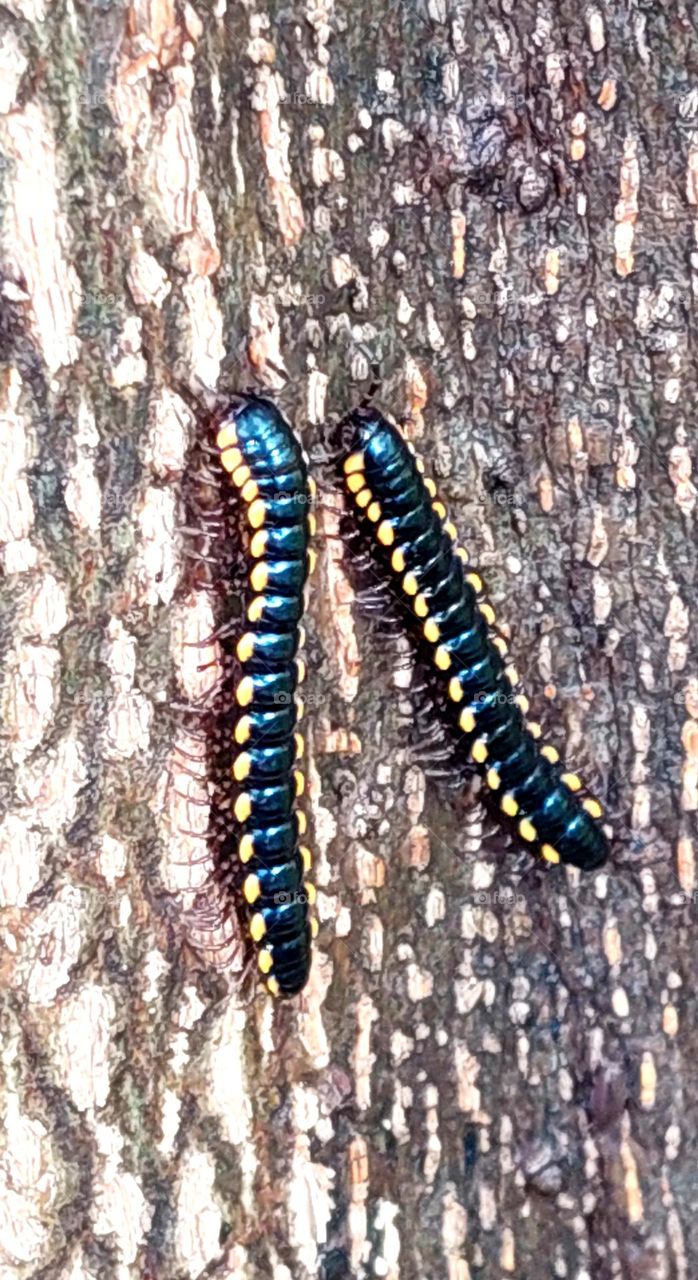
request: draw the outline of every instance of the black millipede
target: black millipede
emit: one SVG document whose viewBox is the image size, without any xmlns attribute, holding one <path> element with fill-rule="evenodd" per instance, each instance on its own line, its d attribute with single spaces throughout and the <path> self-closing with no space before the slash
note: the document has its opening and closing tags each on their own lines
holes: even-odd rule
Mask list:
<svg viewBox="0 0 698 1280">
<path fill-rule="evenodd" d="M 246 627 L 236 639 L 235 654 L 240 673 L 234 695 L 238 711 L 231 746 L 231 775 L 238 788 L 233 807 L 236 852 L 245 872 L 242 889 L 251 937 L 257 948 L 257 964 L 272 995 L 294 995 L 307 981 L 317 922 L 307 909 L 315 900 L 315 889 L 307 879 L 312 857 L 303 840 L 308 824 L 299 800 L 306 788 L 301 763 L 305 745 L 298 728 L 303 709 L 298 691 L 306 670 L 298 652 L 302 646 L 306 583 L 315 555 L 310 543 L 316 519 L 310 509 L 314 490 L 302 450 L 290 426 L 271 401 L 247 395 L 218 420 L 216 444 L 220 462 L 239 498 L 244 555 L 248 558 L 244 604 Z"/>
<path fill-rule="evenodd" d="M 494 808 L 519 837 L 551 863 L 565 862 L 587 870 L 600 866 L 608 855 L 608 841 L 601 824 L 602 808 L 598 800 L 587 793 L 578 775 L 565 769 L 554 746 L 541 744 L 541 726 L 525 719 L 529 704 L 508 654 L 507 641 L 494 630 L 495 616 L 479 574 L 474 570 L 432 482 L 424 476 L 424 465 L 398 430 L 371 407 L 361 407 L 339 424 L 342 482 L 361 532 L 366 535 L 381 574 L 399 599 L 408 630 L 435 673 L 441 707 L 458 747 L 482 776 Z"/>
</svg>

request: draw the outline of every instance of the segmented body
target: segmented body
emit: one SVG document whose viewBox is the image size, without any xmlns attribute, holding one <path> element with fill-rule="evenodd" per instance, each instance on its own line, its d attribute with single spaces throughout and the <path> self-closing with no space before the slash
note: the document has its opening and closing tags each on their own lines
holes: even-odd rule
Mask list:
<svg viewBox="0 0 698 1280">
<path fill-rule="evenodd" d="M 541 727 L 525 719 L 529 701 L 520 690 L 517 672 L 507 658 L 507 642 L 493 630 L 495 615 L 478 574 L 469 566 L 467 552 L 457 544 L 457 534 L 431 480 L 424 478 L 424 467 L 398 430 L 372 409 L 360 409 L 343 423 L 343 443 L 349 452 L 342 464 L 345 488 L 360 523 L 369 536 L 377 558 L 409 619 L 409 628 L 437 675 L 444 713 L 460 744 L 483 777 L 495 807 L 514 826 L 520 837 L 551 863 L 563 861 L 588 870 L 602 864 L 609 846 L 600 822 L 602 811 L 599 801 L 586 793 L 579 776 L 564 769 L 553 746 L 540 743 Z"/>
<path fill-rule="evenodd" d="M 310 968 L 311 940 L 318 926 L 307 910 L 314 900 L 314 889 L 307 879 L 312 855 L 302 841 L 308 823 L 299 802 L 305 786 L 300 763 L 305 746 L 297 727 L 303 712 L 297 690 L 304 677 L 304 665 L 298 654 L 303 642 L 301 620 L 305 603 L 305 586 L 314 555 L 310 542 L 315 520 L 310 508 L 313 488 L 301 449 L 289 425 L 271 402 L 251 397 L 224 418 L 216 435 L 221 463 L 238 492 L 246 554 L 249 558 L 248 590 L 244 602 L 246 622 L 235 647 L 241 675 L 235 691 L 238 712 L 232 745 L 232 775 L 239 788 L 234 805 L 238 855 L 244 866 L 243 890 L 251 937 L 258 950 L 258 966 L 272 994 L 293 995 L 304 986 Z"/>
</svg>

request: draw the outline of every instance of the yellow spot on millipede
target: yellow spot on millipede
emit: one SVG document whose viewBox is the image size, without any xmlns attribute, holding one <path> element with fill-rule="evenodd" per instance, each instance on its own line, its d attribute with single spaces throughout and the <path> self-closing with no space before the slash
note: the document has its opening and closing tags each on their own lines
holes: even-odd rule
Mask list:
<svg viewBox="0 0 698 1280">
<path fill-rule="evenodd" d="M 364 486 L 364 474 L 356 472 L 346 477 L 346 481 L 347 487 L 351 493 L 356 494 L 362 490 Z"/>
<path fill-rule="evenodd" d="M 261 889 L 259 879 L 255 874 L 251 873 L 245 879 L 243 883 L 243 894 L 247 903 L 251 905 L 258 899 L 261 893 Z"/>
<path fill-rule="evenodd" d="M 602 817 L 603 811 L 601 804 L 595 798 L 586 798 L 583 802 L 583 807 L 593 818 L 598 819 Z"/>
<path fill-rule="evenodd" d="M 424 478 L 424 485 L 427 491 L 432 498 L 436 497 L 437 490 L 435 482 L 429 478 Z"/>
<path fill-rule="evenodd" d="M 505 794 L 501 800 L 501 809 L 507 816 L 514 817 L 518 813 L 519 807 L 518 803 L 514 797 L 510 794 Z"/>
<path fill-rule="evenodd" d="M 433 619 L 429 619 L 424 625 L 423 633 L 426 640 L 430 643 L 436 643 L 440 637 L 440 630 L 437 623 Z"/>
<path fill-rule="evenodd" d="M 216 441 L 217 448 L 222 451 L 232 445 L 236 445 L 238 441 L 236 426 L 235 422 L 228 422 L 223 425 L 217 434 Z"/>
<path fill-rule="evenodd" d="M 374 501 L 369 506 L 366 513 L 369 519 L 372 523 L 376 523 L 380 520 L 381 514 L 381 507 L 379 501 Z"/>
<path fill-rule="evenodd" d="M 560 862 L 560 854 L 550 844 L 544 844 L 541 849 L 541 853 L 544 859 L 552 864 L 556 864 Z"/>
<path fill-rule="evenodd" d="M 395 535 L 392 527 L 389 521 L 386 520 L 381 522 L 376 531 L 376 535 L 379 542 L 386 547 L 393 544 Z"/>
<path fill-rule="evenodd" d="M 268 541 L 268 533 L 263 529 L 259 529 L 253 535 L 250 544 L 250 550 L 252 557 L 256 559 L 263 555 Z"/>
<path fill-rule="evenodd" d="M 239 488 L 243 486 L 250 477 L 251 473 L 249 466 L 243 462 L 232 473 L 231 478 L 234 485 Z"/>
<path fill-rule="evenodd" d="M 304 835 L 307 830 L 307 818 L 305 814 L 302 810 L 298 810 L 296 813 L 298 835 Z"/>
<path fill-rule="evenodd" d="M 489 788 L 494 791 L 500 787 L 501 781 L 499 774 L 494 768 L 490 768 L 487 772 L 486 777 L 486 781 Z"/>
<path fill-rule="evenodd" d="M 311 882 L 304 882 L 304 889 L 309 905 L 314 905 L 316 901 L 317 895 L 315 885 Z"/>
<path fill-rule="evenodd" d="M 509 650 L 506 640 L 501 636 L 495 636 L 493 642 L 499 653 L 502 657 L 506 656 Z"/>
<path fill-rule="evenodd" d="M 414 598 L 414 611 L 417 617 L 424 618 L 428 616 L 428 605 L 424 596 L 420 593 Z"/>
<path fill-rule="evenodd" d="M 307 522 L 308 532 L 310 537 L 315 537 L 317 532 L 317 521 L 314 513 L 309 512 L 307 516 Z"/>
<path fill-rule="evenodd" d="M 308 572 L 311 576 L 315 570 L 317 562 L 317 554 L 313 547 L 309 547 L 307 553 Z"/>
<path fill-rule="evenodd" d="M 239 844 L 239 857 L 241 862 L 246 863 L 251 860 L 254 854 L 254 849 L 253 838 L 251 834 L 245 833 L 242 837 Z"/>
<path fill-rule="evenodd" d="M 250 931 L 250 935 L 255 942 L 259 942 L 265 936 L 266 930 L 266 926 L 264 918 L 261 913 L 256 913 L 251 917 L 249 927 Z"/>
<path fill-rule="evenodd" d="M 251 676 L 244 676 L 236 688 L 236 700 L 238 704 L 243 707 L 250 704 L 254 695 L 254 683 Z"/>
<path fill-rule="evenodd" d="M 305 747 L 304 737 L 299 733 L 295 733 L 294 738 L 296 749 L 296 759 L 302 759 L 304 755 Z"/>
<path fill-rule="evenodd" d="M 404 577 L 402 583 L 403 589 L 407 595 L 416 595 L 418 590 L 418 583 L 416 577 L 412 572 L 408 572 Z"/>
<path fill-rule="evenodd" d="M 461 701 L 464 695 L 461 684 L 457 677 L 452 677 L 448 686 L 448 695 L 451 700 L 457 703 Z"/>
<path fill-rule="evenodd" d="M 273 975 L 267 979 L 267 989 L 273 997 L 277 997 L 280 993 L 280 987 L 277 979 Z"/>
<path fill-rule="evenodd" d="M 306 668 L 304 660 L 300 657 L 296 659 L 297 680 L 297 684 L 302 684 L 306 677 Z"/>
<path fill-rule="evenodd" d="M 480 576 L 475 573 L 469 573 L 466 578 L 466 580 L 475 592 L 478 594 L 483 591 L 483 582 Z"/>
<path fill-rule="evenodd" d="M 463 732 L 468 734 L 474 732 L 476 723 L 474 714 L 469 710 L 463 710 L 459 718 L 459 726 Z"/>
<path fill-rule="evenodd" d="M 469 563 L 469 555 L 467 549 L 461 546 L 456 548 L 455 553 L 458 558 L 465 563 Z"/>
<path fill-rule="evenodd" d="M 304 874 L 310 871 L 312 866 L 312 857 L 310 849 L 306 846 L 299 846 L 299 852 L 302 862 Z"/>
<path fill-rule="evenodd" d="M 251 759 L 249 753 L 243 752 L 238 755 L 235 760 L 233 766 L 233 775 L 236 781 L 244 781 L 249 775 L 251 767 Z"/>
<path fill-rule="evenodd" d="M 235 741 L 238 745 L 242 745 L 249 739 L 251 730 L 251 718 L 243 715 L 237 723 L 234 734 Z"/>
<path fill-rule="evenodd" d="M 560 758 L 559 753 L 555 747 L 551 745 L 546 745 L 541 748 L 541 755 L 551 763 L 554 764 L 558 762 Z"/>
<path fill-rule="evenodd" d="M 529 819 L 524 818 L 519 824 L 519 833 L 523 839 L 530 842 L 536 840 L 537 836 L 537 831 Z"/>
<path fill-rule="evenodd" d="M 250 575 L 250 586 L 255 593 L 262 593 L 267 586 L 269 573 L 266 561 L 259 561 L 254 566 Z"/>
<path fill-rule="evenodd" d="M 449 669 L 451 665 L 451 656 L 447 649 L 442 646 L 438 646 L 434 654 L 434 660 L 435 664 L 439 670 L 445 671 Z"/>
<path fill-rule="evenodd" d="M 515 699 L 516 704 L 524 715 L 526 715 L 530 708 L 529 700 L 525 694 L 518 694 Z"/>
<path fill-rule="evenodd" d="M 250 505 L 247 510 L 247 518 L 248 522 L 253 529 L 258 529 L 263 526 L 266 518 L 266 509 L 264 501 L 260 498 L 256 498 Z"/>
<path fill-rule="evenodd" d="M 348 475 L 364 470 L 364 456 L 362 452 L 355 452 L 348 457 L 344 463 L 344 473 Z"/>
<path fill-rule="evenodd" d="M 447 514 L 446 509 L 443 503 L 439 501 L 432 502 L 432 508 L 440 520 L 445 520 Z"/>
<path fill-rule="evenodd" d="M 238 448 L 223 450 L 221 457 L 221 464 L 226 472 L 233 473 L 239 468 L 243 461 L 243 456 Z"/>
<path fill-rule="evenodd" d="M 250 659 L 254 653 L 255 641 L 254 633 L 245 633 L 238 642 L 236 649 L 236 653 L 239 661 L 244 663 Z"/>
<path fill-rule="evenodd" d="M 244 502 L 250 503 L 258 497 L 259 489 L 255 480 L 251 478 L 243 485 L 241 492 L 241 497 Z"/>
<path fill-rule="evenodd" d="M 457 531 L 455 526 L 451 521 L 446 521 L 443 527 L 444 531 L 451 540 L 454 541 L 457 539 Z"/>
<path fill-rule="evenodd" d="M 496 615 L 492 606 L 487 602 L 483 602 L 480 606 L 480 610 L 483 617 L 488 626 L 492 626 L 496 619 Z"/>
<path fill-rule="evenodd" d="M 405 559 L 404 554 L 400 548 L 398 548 L 392 553 L 391 562 L 391 567 L 395 573 L 403 573 L 405 568 Z"/>
<path fill-rule="evenodd" d="M 486 743 L 483 739 L 478 739 L 473 744 L 471 750 L 471 755 L 474 761 L 478 763 L 482 763 L 488 758 L 488 751 Z"/>
<path fill-rule="evenodd" d="M 247 613 L 248 620 L 254 623 L 259 621 L 263 615 L 265 604 L 265 597 L 262 595 L 257 595 L 250 603 Z"/>
<path fill-rule="evenodd" d="M 265 974 L 269 973 L 273 966 L 273 959 L 270 951 L 266 949 L 261 949 L 258 956 L 258 966 L 261 972 Z"/>
<path fill-rule="evenodd" d="M 505 676 L 511 685 L 514 686 L 518 683 L 519 679 L 518 671 L 515 666 L 510 665 L 505 668 Z"/>
<path fill-rule="evenodd" d="M 319 923 L 317 919 L 313 917 L 310 922 L 310 927 L 311 935 L 312 939 L 316 939 L 319 933 Z"/>
<path fill-rule="evenodd" d="M 578 775 L 571 773 L 566 773 L 561 775 L 561 782 L 571 791 L 575 792 L 581 789 L 582 783 Z"/>
<path fill-rule="evenodd" d="M 239 823 L 243 823 L 250 817 L 252 809 L 250 794 L 245 793 L 241 793 L 236 800 L 234 808 L 234 816 Z"/>
<path fill-rule="evenodd" d="M 294 773 L 294 777 L 296 796 L 299 797 L 305 792 L 305 777 L 300 771 L 296 770 Z"/>
<path fill-rule="evenodd" d="M 356 503 L 362 509 L 368 506 L 372 499 L 372 493 L 370 489 L 366 488 L 362 488 L 356 495 Z"/>
<path fill-rule="evenodd" d="M 528 731 L 534 739 L 540 738 L 542 733 L 541 725 L 537 722 L 527 720 L 526 725 Z"/>
</svg>

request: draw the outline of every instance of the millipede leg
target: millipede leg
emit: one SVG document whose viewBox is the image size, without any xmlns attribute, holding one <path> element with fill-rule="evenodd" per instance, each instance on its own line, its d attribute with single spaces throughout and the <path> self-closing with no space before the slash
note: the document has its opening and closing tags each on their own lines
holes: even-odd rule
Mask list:
<svg viewBox="0 0 698 1280">
<path fill-rule="evenodd" d="M 196 666 L 197 673 L 202 673 L 210 669 L 217 667 L 221 665 L 219 657 L 216 657 L 207 663 L 199 664 Z"/>
<path fill-rule="evenodd" d="M 219 566 L 219 561 L 216 557 L 208 556 L 201 552 L 190 549 L 185 547 L 182 554 L 188 559 L 198 563 L 204 563 Z"/>
<path fill-rule="evenodd" d="M 196 755 L 186 751 L 179 745 L 175 743 L 173 750 L 179 755 L 193 762 L 205 765 L 205 758 L 201 755 Z"/>
<path fill-rule="evenodd" d="M 211 517 L 215 519 L 222 518 L 230 514 L 227 508 L 222 504 L 212 507 L 203 508 L 192 499 L 188 499 L 185 504 L 191 514 L 205 520 Z M 220 527 L 225 527 L 222 523 Z"/>
<path fill-rule="evenodd" d="M 191 703 L 180 703 L 174 702 L 170 704 L 173 710 L 181 711 L 188 714 L 204 716 L 211 716 L 215 708 L 216 698 L 220 696 L 224 686 L 224 676 L 206 691 L 208 704 L 204 706 Z"/>
<path fill-rule="evenodd" d="M 380 365 L 378 361 L 373 360 L 370 365 L 370 371 L 372 375 L 372 379 L 367 393 L 361 401 L 359 406 L 363 409 L 370 408 L 374 399 L 382 384 L 382 380 L 380 372 Z"/>
<path fill-rule="evenodd" d="M 178 762 L 176 767 L 178 773 L 183 774 L 202 784 L 206 782 L 207 780 L 206 776 L 189 769 L 186 765 Z"/>
<path fill-rule="evenodd" d="M 196 482 L 206 484 L 220 492 L 221 488 L 225 482 L 224 476 L 219 472 L 215 472 L 205 465 L 197 469 L 196 476 Z"/>
<path fill-rule="evenodd" d="M 169 867 L 195 867 L 205 865 L 210 859 L 210 853 L 204 856 L 191 859 L 168 859 L 167 863 Z M 209 878 L 199 887 L 202 887 L 209 882 Z"/>
<path fill-rule="evenodd" d="M 200 807 L 210 807 L 210 798 L 202 799 L 183 794 L 175 788 L 173 788 L 173 794 L 177 796 L 180 799 L 187 803 L 191 803 Z"/>
<path fill-rule="evenodd" d="M 177 534 L 203 538 L 210 536 L 212 530 L 220 531 L 224 530 L 223 522 L 210 520 L 204 526 L 200 527 L 185 525 L 181 525 L 177 526 L 176 530 Z"/>
<path fill-rule="evenodd" d="M 242 619 L 225 624 L 220 628 L 201 640 L 183 642 L 183 647 L 202 648 L 210 645 L 235 633 L 242 623 Z"/>
</svg>

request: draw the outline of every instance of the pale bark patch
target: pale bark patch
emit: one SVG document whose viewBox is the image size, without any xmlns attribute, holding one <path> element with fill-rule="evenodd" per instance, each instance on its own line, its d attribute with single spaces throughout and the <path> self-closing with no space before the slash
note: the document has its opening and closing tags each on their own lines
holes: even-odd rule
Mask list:
<svg viewBox="0 0 698 1280">
<path fill-rule="evenodd" d="M 6 375 L 3 390 L 3 407 L 0 411 L 0 472 L 4 478 L 0 497 L 0 543 L 11 544 L 26 539 L 34 523 L 34 511 L 26 477 L 26 468 L 32 460 L 32 449 L 23 418 L 19 410 L 19 401 L 22 385 L 20 375 L 16 369 L 10 368 Z M 5 571 L 11 572 L 11 545 L 4 548 Z M 13 571 L 19 571 L 19 564 Z M 21 567 L 30 567 L 28 563 Z"/>
<path fill-rule="evenodd" d="M 76 814 L 80 792 L 86 781 L 86 769 L 83 744 L 74 731 L 60 739 L 56 745 L 52 745 L 41 757 L 28 760 L 19 767 L 17 773 L 17 796 L 23 804 L 30 807 L 35 824 L 41 829 L 54 835 L 64 830 Z"/>
<path fill-rule="evenodd" d="M 45 1007 L 52 1006 L 60 989 L 67 984 L 72 969 L 79 957 L 83 941 L 85 898 L 75 887 L 67 885 L 59 890 L 52 902 L 36 915 L 24 933 L 17 977 L 30 1003 Z"/>
<path fill-rule="evenodd" d="M 52 721 L 57 699 L 60 656 L 59 651 L 51 646 L 21 642 L 7 655 L 5 681 L 2 700 L 2 716 L 11 742 L 13 758 L 20 764 L 38 746 Z"/>
<path fill-rule="evenodd" d="M 86 983 L 68 996 L 59 1006 L 55 1041 L 57 1074 L 79 1111 L 91 1111 L 105 1105 L 110 1088 L 109 1050 L 115 1014 L 114 1002 L 110 993 L 97 983 Z"/>
<path fill-rule="evenodd" d="M 175 1233 L 175 1248 L 178 1259 L 192 1279 L 198 1276 L 220 1254 L 221 1248 L 219 1241 L 222 1218 L 217 1202 L 215 1190 L 215 1180 L 216 1172 L 213 1158 L 209 1153 L 193 1148 L 186 1152 L 181 1161 L 179 1185 L 177 1195 L 177 1221 Z"/>
<path fill-rule="evenodd" d="M 105 1162 L 105 1170 L 96 1180 L 93 1228 L 97 1236 L 112 1237 L 119 1260 L 128 1268 L 133 1265 L 151 1222 L 152 1210 L 146 1201 L 138 1180 L 118 1162 L 112 1158 Z"/>
<path fill-rule="evenodd" d="M 27 59 L 14 32 L 10 29 L 4 31 L 0 40 L 0 115 L 4 115 L 11 110 L 15 102 L 18 88 L 27 66 Z"/>
<path fill-rule="evenodd" d="M 0 906 L 25 906 L 29 896 L 40 883 L 43 863 L 46 851 L 46 840 L 35 827 L 30 814 L 8 813 L 0 824 Z"/>
<path fill-rule="evenodd" d="M 3 1121 L 4 1137 L 4 1150 L 0 1160 L 0 1259 L 8 1269 L 2 1271 L 7 1278 L 25 1273 L 25 1267 L 30 1263 L 35 1267 L 43 1260 L 54 1226 L 54 1207 L 58 1191 L 58 1166 L 48 1131 L 42 1122 L 27 1115 L 21 1108 L 20 1097 L 10 1089 L 6 1096 Z"/>
<path fill-rule="evenodd" d="M 59 179 L 56 167 L 56 143 L 46 118 L 36 103 L 31 103 L 22 111 L 6 116 L 0 123 L 0 136 L 11 162 L 6 195 L 6 209 L 3 230 L 6 260 L 13 264 L 17 277 L 24 280 L 31 302 L 33 327 L 47 367 L 52 372 L 75 361 L 79 352 L 74 328 L 81 297 L 80 278 L 68 259 L 71 252 L 67 223 L 59 202 Z"/>
<path fill-rule="evenodd" d="M 266 65 L 267 58 L 259 58 L 257 77 L 252 99 L 252 106 L 258 117 L 260 134 L 273 204 L 276 210 L 280 233 L 284 243 L 290 246 L 297 244 L 305 230 L 304 217 L 301 202 L 292 184 L 289 157 L 290 131 L 281 114 L 280 101 L 283 90 L 281 77 Z"/>
</svg>

